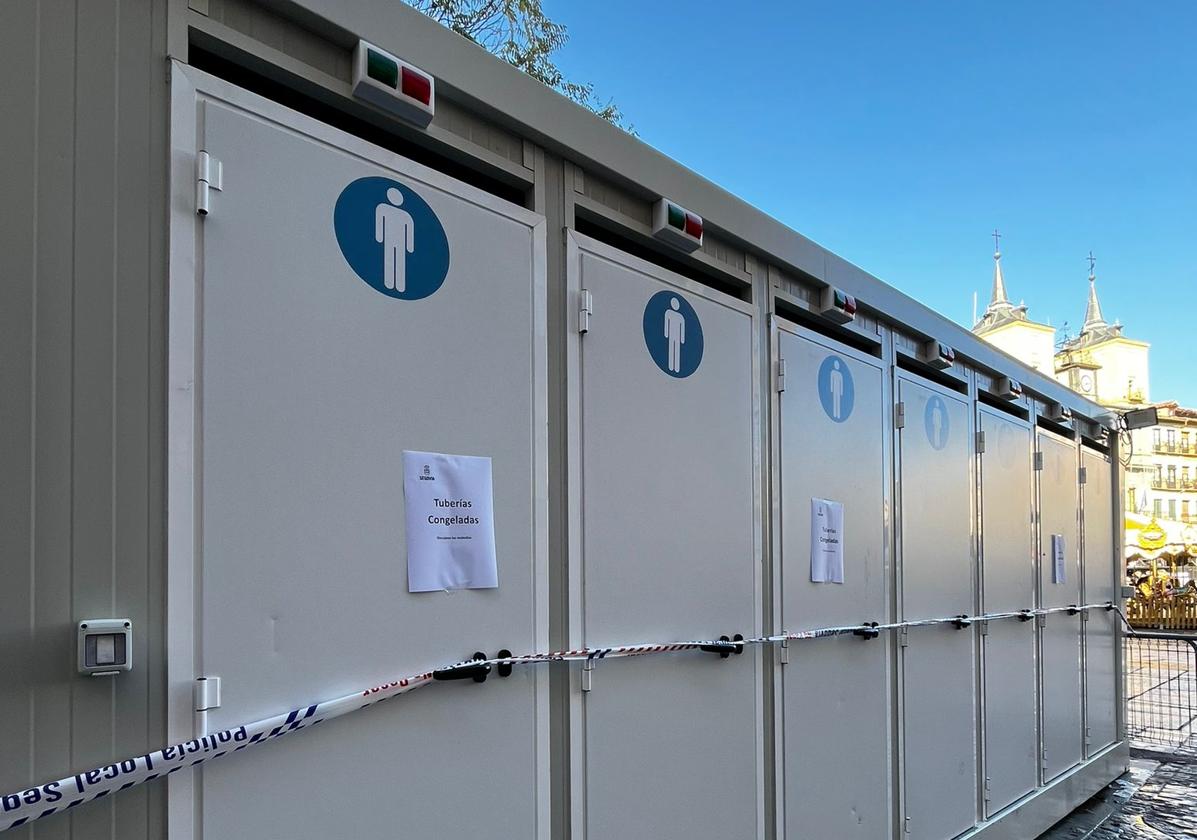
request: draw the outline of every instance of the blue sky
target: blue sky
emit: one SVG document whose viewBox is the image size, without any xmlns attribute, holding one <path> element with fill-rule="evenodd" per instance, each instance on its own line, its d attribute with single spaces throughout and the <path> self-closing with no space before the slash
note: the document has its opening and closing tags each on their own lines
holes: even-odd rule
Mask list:
<svg viewBox="0 0 1197 840">
<path fill-rule="evenodd" d="M 831 2 L 661 2 L 545 0 L 546 12 L 569 27 L 571 40 L 558 59 L 567 74 L 617 102 L 646 142 L 870 272 L 962 324 L 971 320 L 974 290 L 983 309 L 991 288 L 994 227 L 1002 232 L 1003 267 L 1011 297 L 1028 302 L 1031 318 L 1077 329 L 1083 319 L 1090 248 L 1097 258 L 1098 290 L 1106 318 L 1121 320 L 1128 336 L 1151 342 L 1151 397 L 1197 407 L 1197 2 L 1173 2 Z"/>
</svg>

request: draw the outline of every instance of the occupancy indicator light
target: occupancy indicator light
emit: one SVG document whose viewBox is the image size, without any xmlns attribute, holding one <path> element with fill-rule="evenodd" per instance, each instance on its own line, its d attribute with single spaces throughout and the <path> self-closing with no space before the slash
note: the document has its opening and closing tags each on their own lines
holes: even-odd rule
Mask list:
<svg viewBox="0 0 1197 840">
<path fill-rule="evenodd" d="M 684 251 L 693 251 L 702 246 L 703 230 L 703 221 L 702 217 L 665 198 L 660 198 L 654 206 L 653 219 L 653 236 Z"/>
<path fill-rule="evenodd" d="M 956 357 L 954 349 L 940 341 L 932 339 L 923 344 L 920 349 L 919 358 L 930 367 L 941 370 L 951 368 L 954 364 Z"/>
<path fill-rule="evenodd" d="M 407 67 L 403 67 L 401 73 L 402 82 L 401 91 L 404 95 L 414 99 L 425 105 L 429 105 L 431 101 L 432 82 L 430 78 Z"/>
<path fill-rule="evenodd" d="M 854 320 L 857 310 L 857 301 L 853 296 L 836 287 L 828 286 L 823 291 L 820 298 L 820 305 L 819 314 L 831 321 L 838 324 L 843 324 Z"/>
<path fill-rule="evenodd" d="M 366 64 L 367 74 L 369 78 L 389 88 L 397 88 L 400 69 L 397 61 L 373 48 L 366 48 L 367 59 Z"/>
<path fill-rule="evenodd" d="M 435 102 L 435 80 L 428 74 L 388 52 L 365 41 L 359 41 L 354 53 L 353 90 L 354 96 L 419 126 L 426 127 L 433 117 Z"/>
</svg>

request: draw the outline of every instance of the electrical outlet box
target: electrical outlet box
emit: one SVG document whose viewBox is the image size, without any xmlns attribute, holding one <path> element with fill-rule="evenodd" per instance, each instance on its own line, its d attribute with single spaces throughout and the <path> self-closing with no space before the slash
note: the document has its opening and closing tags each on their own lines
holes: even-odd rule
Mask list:
<svg viewBox="0 0 1197 840">
<path fill-rule="evenodd" d="M 132 665 L 131 658 L 131 621 L 127 619 L 85 619 L 78 624 L 77 645 L 78 667 L 79 673 L 92 676 L 108 676 L 131 670 Z"/>
</svg>

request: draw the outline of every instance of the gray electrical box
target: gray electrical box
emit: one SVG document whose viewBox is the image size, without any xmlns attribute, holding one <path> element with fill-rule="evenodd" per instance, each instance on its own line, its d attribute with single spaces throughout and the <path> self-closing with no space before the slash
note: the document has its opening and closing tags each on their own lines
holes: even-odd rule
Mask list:
<svg viewBox="0 0 1197 840">
<path fill-rule="evenodd" d="M 79 622 L 77 638 L 78 673 L 93 676 L 107 676 L 131 670 L 131 621 L 127 619 L 87 619 Z"/>
</svg>

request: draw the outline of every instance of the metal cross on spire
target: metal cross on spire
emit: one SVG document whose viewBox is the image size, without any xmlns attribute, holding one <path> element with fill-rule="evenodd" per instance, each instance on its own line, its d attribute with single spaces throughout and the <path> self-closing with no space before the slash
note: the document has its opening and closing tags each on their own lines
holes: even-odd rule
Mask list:
<svg viewBox="0 0 1197 840">
<path fill-rule="evenodd" d="M 1094 279 L 1095 277 L 1094 267 L 1097 259 L 1093 256 L 1092 251 L 1090 251 L 1087 258 L 1090 266 L 1090 279 Z"/>
<path fill-rule="evenodd" d="M 995 241 L 995 253 L 1000 253 L 1000 245 L 999 241 L 1002 236 L 996 228 L 995 229 L 992 234 Z"/>
</svg>

